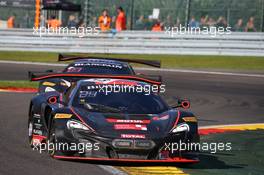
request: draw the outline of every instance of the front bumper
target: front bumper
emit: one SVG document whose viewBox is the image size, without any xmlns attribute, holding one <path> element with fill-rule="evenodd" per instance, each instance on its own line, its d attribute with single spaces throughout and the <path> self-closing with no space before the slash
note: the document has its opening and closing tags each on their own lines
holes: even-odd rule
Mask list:
<svg viewBox="0 0 264 175">
<path fill-rule="evenodd" d="M 70 156 L 62 156 L 54 155 L 53 157 L 54 159 L 67 160 L 87 161 L 91 161 L 103 163 L 104 162 L 109 163 L 109 162 L 113 163 L 117 163 L 121 162 L 126 163 L 189 163 L 187 164 L 194 163 L 198 163 L 199 161 L 199 159 L 190 159 L 175 157 L 176 158 L 171 158 L 164 160 L 154 160 L 136 159 L 123 159 L 117 158 L 119 159 L 113 158 L 100 158 L 88 157 Z"/>
<path fill-rule="evenodd" d="M 178 143 L 179 140 L 193 142 L 199 142 L 199 134 L 189 133 L 186 137 L 185 133 L 176 134 L 160 139 L 154 139 L 150 140 L 144 139 L 128 139 L 110 138 L 102 137 L 89 133 L 84 133 L 86 132 L 75 130 L 77 131 L 72 132 L 65 128 L 58 131 L 57 138 L 58 142 L 67 143 L 86 144 L 93 145 L 97 144 L 98 149 L 95 150 L 93 149 L 72 152 L 72 154 L 65 154 L 65 152 L 59 152 L 55 153 L 54 158 L 58 159 L 83 160 L 105 161 L 124 162 L 168 162 L 195 163 L 199 161 L 197 157 L 197 150 L 184 152 L 177 151 L 173 153 L 165 154 L 168 156 L 160 156 L 164 149 L 165 143 Z M 125 142 L 118 146 L 116 141 L 123 141 Z"/>
</svg>

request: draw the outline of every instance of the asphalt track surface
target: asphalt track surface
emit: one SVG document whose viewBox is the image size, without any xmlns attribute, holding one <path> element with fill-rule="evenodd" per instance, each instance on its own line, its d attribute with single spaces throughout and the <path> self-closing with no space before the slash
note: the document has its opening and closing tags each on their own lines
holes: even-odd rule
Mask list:
<svg viewBox="0 0 264 175">
<path fill-rule="evenodd" d="M 235 124 L 242 123 L 262 123 L 264 116 L 264 79 L 255 77 L 198 74 L 188 73 L 160 72 L 158 71 L 139 71 L 148 74 L 162 74 L 166 90 L 165 98 L 169 98 L 174 96 L 184 97 L 191 100 L 191 110 L 197 115 L 200 125 Z M 40 175 L 49 174 L 76 174 L 108 174 L 96 165 L 84 163 L 64 161 L 58 161 L 50 158 L 45 154 L 39 154 L 31 150 L 28 145 L 27 130 L 27 119 L 28 105 L 31 98 L 34 94 L 8 93 L 0 92 L 1 115 L 0 130 L 0 174 L 36 174 Z M 0 63 L 0 80 L 27 80 L 27 70 L 42 71 L 49 69 L 61 70 L 63 67 L 54 67 L 31 65 L 7 64 Z"/>
</svg>

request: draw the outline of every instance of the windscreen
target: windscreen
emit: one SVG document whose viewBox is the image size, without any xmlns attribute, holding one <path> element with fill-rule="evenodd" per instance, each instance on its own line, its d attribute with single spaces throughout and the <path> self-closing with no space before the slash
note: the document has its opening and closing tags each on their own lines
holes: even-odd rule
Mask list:
<svg viewBox="0 0 264 175">
<path fill-rule="evenodd" d="M 144 93 L 132 92 L 109 92 L 106 96 L 105 92 L 102 92 L 98 89 L 92 89 L 88 86 L 82 86 L 76 93 L 72 105 L 75 107 L 85 108 L 88 110 L 96 112 L 109 113 L 113 112 L 117 113 L 140 114 L 158 114 L 168 110 L 167 104 L 163 100 L 159 95 L 152 93 L 148 95 Z"/>
</svg>

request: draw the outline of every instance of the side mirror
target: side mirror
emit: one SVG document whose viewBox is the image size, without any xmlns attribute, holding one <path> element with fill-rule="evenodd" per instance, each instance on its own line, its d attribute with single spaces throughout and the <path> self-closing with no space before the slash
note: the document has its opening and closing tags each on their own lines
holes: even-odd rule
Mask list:
<svg viewBox="0 0 264 175">
<path fill-rule="evenodd" d="M 190 107 L 190 101 L 186 99 L 177 99 L 177 101 L 176 105 L 170 106 L 173 108 L 179 108 L 180 107 L 185 109 L 189 109 Z"/>
<path fill-rule="evenodd" d="M 49 104 L 53 104 L 58 103 L 58 97 L 56 96 L 53 96 L 49 97 L 47 101 Z"/>
<path fill-rule="evenodd" d="M 185 99 L 181 101 L 181 107 L 185 109 L 189 109 L 190 107 L 190 101 Z"/>
<path fill-rule="evenodd" d="M 55 104 L 58 103 L 56 104 L 66 105 L 66 103 L 65 102 L 60 100 L 58 96 L 50 96 L 47 100 L 48 103 L 51 104 Z"/>
</svg>

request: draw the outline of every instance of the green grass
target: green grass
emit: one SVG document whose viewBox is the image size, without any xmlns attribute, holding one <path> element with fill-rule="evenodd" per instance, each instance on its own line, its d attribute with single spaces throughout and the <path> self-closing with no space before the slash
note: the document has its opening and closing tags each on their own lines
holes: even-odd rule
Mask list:
<svg viewBox="0 0 264 175">
<path fill-rule="evenodd" d="M 135 55 L 113 54 L 89 54 L 89 56 L 101 56 L 105 57 L 128 58 L 148 59 L 155 60 L 162 60 L 162 68 L 180 68 L 203 69 L 216 69 L 237 70 L 249 70 L 264 71 L 264 57 L 250 57 L 228 56 L 188 56 L 176 55 Z M 57 53 L 37 52 L 16 52 L 2 51 L 0 54 L 0 60 L 24 61 L 39 62 L 57 62 Z"/>
<path fill-rule="evenodd" d="M 240 174 L 249 175 L 257 175 L 264 174 L 264 169 L 263 171 L 264 163 L 264 153 L 263 148 L 264 144 L 263 139 L 264 130 L 257 130 L 253 131 L 245 131 L 230 133 L 218 134 L 214 134 L 206 136 L 201 136 L 201 142 L 212 143 L 231 143 L 233 148 L 229 151 L 219 151 L 215 154 L 207 153 L 201 153 L 200 158 L 201 162 L 197 164 L 190 165 L 183 168 L 183 171 L 189 174 L 194 175 L 232 175 L 242 175 Z"/>
<path fill-rule="evenodd" d="M 21 88 L 38 88 L 38 82 L 22 81 L 5 81 L 1 80 L 0 83 L 0 88 L 14 88 L 12 87 Z"/>
</svg>

